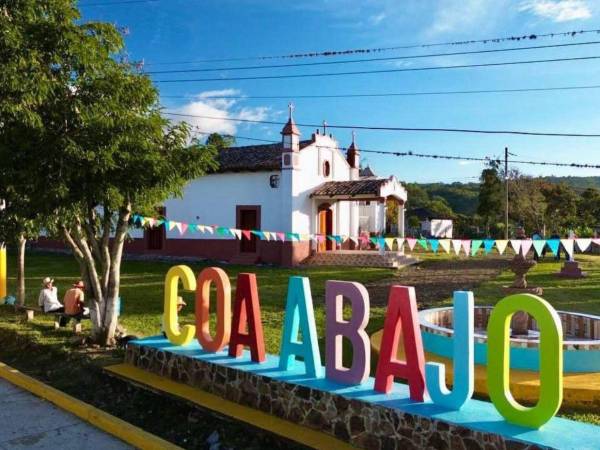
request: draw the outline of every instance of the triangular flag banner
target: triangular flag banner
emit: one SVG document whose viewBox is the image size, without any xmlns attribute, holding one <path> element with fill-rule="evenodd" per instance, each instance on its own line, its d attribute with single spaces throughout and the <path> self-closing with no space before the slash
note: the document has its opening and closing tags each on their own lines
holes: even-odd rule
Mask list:
<svg viewBox="0 0 600 450">
<path fill-rule="evenodd" d="M 145 226 L 146 222 L 146 218 L 142 216 L 140 219 L 140 224 L 142 227 Z"/>
<path fill-rule="evenodd" d="M 590 246 L 592 241 L 592 239 L 587 239 L 579 238 L 574 241 L 577 243 L 577 246 L 581 252 L 586 252 Z"/>
<path fill-rule="evenodd" d="M 528 240 L 522 240 L 521 243 L 521 251 L 523 256 L 525 257 L 528 253 L 533 245 L 533 241 L 530 239 L 526 239 Z"/>
<path fill-rule="evenodd" d="M 495 241 L 491 239 L 485 239 L 483 242 L 484 247 L 484 251 L 486 255 L 490 253 L 493 248 Z"/>
<path fill-rule="evenodd" d="M 263 233 L 265 237 L 266 240 L 269 241 L 271 240 L 271 233 L 267 231 L 263 231 Z"/>
<path fill-rule="evenodd" d="M 462 247 L 462 243 L 461 240 L 452 240 L 452 246 L 455 253 L 458 256 Z"/>
<path fill-rule="evenodd" d="M 439 240 L 437 239 L 430 239 L 429 242 L 429 246 L 430 244 L 431 248 L 434 253 L 437 253 L 439 246 Z"/>
<path fill-rule="evenodd" d="M 593 240 L 592 238 L 592 242 L 596 245 L 599 245 L 600 247 L 600 239 L 595 238 Z"/>
<path fill-rule="evenodd" d="M 184 223 L 180 223 L 179 226 L 179 230 L 181 235 L 185 234 L 185 233 L 188 229 L 188 224 Z"/>
<path fill-rule="evenodd" d="M 558 239 L 549 239 L 551 240 L 547 240 L 546 243 L 553 254 L 556 255 L 558 254 L 560 244 L 560 240 Z"/>
<path fill-rule="evenodd" d="M 385 238 L 385 243 L 387 247 L 391 250 L 393 249 L 394 238 Z"/>
<path fill-rule="evenodd" d="M 440 242 L 439 243 L 442 248 L 446 253 L 450 253 L 450 247 L 451 243 L 449 239 L 442 239 L 438 241 Z"/>
<path fill-rule="evenodd" d="M 358 246 L 358 239 L 355 237 L 350 236 L 349 238 L 354 244 L 354 245 Z"/>
<path fill-rule="evenodd" d="M 147 225 L 148 223 L 149 227 L 154 227 L 154 226 L 156 222 L 157 221 L 153 218 L 148 218 L 147 221 Z"/>
<path fill-rule="evenodd" d="M 521 249 L 521 240 L 510 240 L 510 243 L 515 253 L 515 254 L 519 254 Z"/>
<path fill-rule="evenodd" d="M 141 216 L 137 214 L 133 214 L 132 217 L 132 222 L 134 225 L 140 223 L 141 223 Z"/>
<path fill-rule="evenodd" d="M 239 229 L 230 229 L 230 230 L 235 236 L 238 240 L 241 240 L 242 236 L 242 231 Z"/>
<path fill-rule="evenodd" d="M 483 240 L 472 240 L 471 243 L 471 256 L 475 256 L 477 253 L 479 249 L 483 244 Z"/>
<path fill-rule="evenodd" d="M 307 241 L 311 239 L 311 235 L 309 234 L 301 234 L 300 236 L 300 240 L 305 241 Z"/>
<path fill-rule="evenodd" d="M 546 241 L 544 240 L 534 240 L 533 242 L 533 246 L 535 251 L 538 256 L 541 256 L 544 249 L 546 245 Z"/>
<path fill-rule="evenodd" d="M 404 244 L 405 239 L 403 238 L 398 237 L 396 238 L 398 249 L 399 250 L 401 250 Z"/>
<path fill-rule="evenodd" d="M 251 234 L 253 234 L 259 238 L 260 240 L 264 239 L 264 235 L 262 231 L 256 230 L 251 230 Z"/>
<path fill-rule="evenodd" d="M 280 232 L 277 232 L 277 236 L 283 243 L 285 240 L 285 234 Z"/>
<path fill-rule="evenodd" d="M 160 226 L 164 224 L 165 222 L 165 220 L 159 219 L 157 219 L 155 223 L 155 226 L 159 227 Z"/>
<path fill-rule="evenodd" d="M 496 240 L 496 247 L 500 255 L 502 255 L 504 252 L 508 244 L 508 240 Z"/>
<path fill-rule="evenodd" d="M 335 242 L 335 236 L 331 235 L 327 235 L 327 239 L 328 239 L 333 242 L 334 240 Z"/>
<path fill-rule="evenodd" d="M 561 239 L 561 243 L 563 247 L 571 259 L 573 257 L 574 247 L 574 240 L 572 239 Z"/>
<path fill-rule="evenodd" d="M 418 239 L 417 241 L 421 247 L 425 250 L 429 249 L 428 248 L 427 244 L 427 240 L 425 239 Z"/>
<path fill-rule="evenodd" d="M 294 240 L 298 241 L 300 238 L 298 233 L 286 233 L 286 238 L 289 240 Z"/>
<path fill-rule="evenodd" d="M 416 239 L 412 238 L 406 238 L 406 241 L 408 245 L 410 250 L 412 251 L 414 248 L 417 241 Z"/>
<path fill-rule="evenodd" d="M 215 233 L 214 232 L 214 228 L 211 226 L 206 226 L 204 227 L 206 231 L 207 231 L 211 234 Z"/>
<path fill-rule="evenodd" d="M 376 237 L 370 237 L 370 241 L 375 245 L 377 245 L 378 241 L 378 238 Z"/>
<path fill-rule="evenodd" d="M 204 233 L 205 233 L 206 229 L 204 225 L 198 224 L 197 223 L 196 228 L 197 228 L 199 232 Z"/>
<path fill-rule="evenodd" d="M 252 232 L 251 234 L 250 230 L 242 230 L 242 235 L 248 240 L 250 240 L 252 237 Z"/>
<path fill-rule="evenodd" d="M 192 223 L 188 225 L 188 231 L 191 233 L 193 233 L 197 231 L 197 225 Z"/>
<path fill-rule="evenodd" d="M 468 256 L 470 255 L 471 241 L 469 240 L 465 240 L 461 241 L 461 244 L 465 254 Z"/>
</svg>

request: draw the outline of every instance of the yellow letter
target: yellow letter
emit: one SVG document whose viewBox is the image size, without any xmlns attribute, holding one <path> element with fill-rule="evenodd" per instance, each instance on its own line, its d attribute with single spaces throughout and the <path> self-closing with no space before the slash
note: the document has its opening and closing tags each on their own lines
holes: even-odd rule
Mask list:
<svg viewBox="0 0 600 450">
<path fill-rule="evenodd" d="M 171 268 L 166 275 L 164 297 L 164 314 L 163 318 L 164 330 L 169 340 L 173 345 L 182 346 L 189 345 L 194 337 L 195 333 L 195 326 L 190 325 L 186 325 L 179 329 L 177 308 L 178 286 L 179 280 L 181 279 L 183 286 L 186 291 L 196 291 L 196 280 L 192 271 L 188 266 L 180 265 Z"/>
</svg>

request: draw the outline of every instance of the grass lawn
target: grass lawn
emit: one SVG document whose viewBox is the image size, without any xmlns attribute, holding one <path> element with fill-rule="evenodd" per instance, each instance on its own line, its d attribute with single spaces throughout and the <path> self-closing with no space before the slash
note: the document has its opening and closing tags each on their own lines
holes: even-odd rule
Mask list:
<svg viewBox="0 0 600 450">
<path fill-rule="evenodd" d="M 326 280 L 342 280 L 355 281 L 365 284 L 371 293 L 372 306 L 368 332 L 372 333 L 382 327 L 386 304 L 381 298 L 387 290 L 387 284 L 412 284 L 416 279 L 417 299 L 426 298 L 426 307 L 451 304 L 451 289 L 445 292 L 438 286 L 447 285 L 455 289 L 463 284 L 457 274 L 467 273 L 487 264 L 486 257 L 468 258 L 419 252 L 418 256 L 424 261 L 421 265 L 399 271 L 371 268 L 325 267 L 287 269 L 270 267 L 223 265 L 230 278 L 234 290 L 236 275 L 241 272 L 253 272 L 257 274 L 267 352 L 278 354 L 288 279 L 292 274 L 310 277 L 321 351 L 324 356 L 324 293 Z M 122 273 L 121 295 L 123 299 L 121 322 L 129 332 L 142 336 L 159 333 L 162 310 L 164 276 L 173 263 L 124 261 Z M 600 255 L 578 255 L 577 259 L 588 274 L 588 278 L 577 280 L 562 279 L 554 276 L 562 264 L 549 257 L 532 269 L 527 277 L 530 285 L 544 287 L 544 296 L 556 309 L 600 314 Z M 30 253 L 26 260 L 27 303 L 35 305 L 42 278 L 48 276 L 55 278 L 61 296 L 78 276 L 78 266 L 71 256 Z M 47 345 L 61 347 L 68 352 L 70 332 L 66 330 L 55 332 L 52 328 L 51 317 L 37 316 L 34 322 L 27 324 L 14 323 L 14 314 L 2 313 L 0 317 L 0 329 L 8 327 Z M 496 276 L 497 272 L 484 272 L 485 281 L 481 282 L 481 276 L 473 283 L 476 302 L 480 304 L 494 304 L 505 296 L 500 288 L 511 283 L 513 276 L 510 271 L 504 270 Z M 600 411 L 572 411 L 562 410 L 561 414 L 580 420 L 600 424 Z M 189 305 L 181 315 L 182 322 L 193 322 L 193 293 L 185 293 L 184 298 Z M 14 254 L 9 256 L 9 292 L 15 292 Z M 196 275 L 206 264 L 189 264 Z"/>
</svg>

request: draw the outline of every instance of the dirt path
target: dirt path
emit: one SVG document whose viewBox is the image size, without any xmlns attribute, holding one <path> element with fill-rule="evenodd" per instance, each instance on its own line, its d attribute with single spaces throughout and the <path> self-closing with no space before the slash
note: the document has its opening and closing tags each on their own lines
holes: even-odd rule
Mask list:
<svg viewBox="0 0 600 450">
<path fill-rule="evenodd" d="M 390 285 L 395 284 L 414 286 L 416 291 L 419 308 L 435 307 L 440 302 L 451 297 L 455 290 L 469 290 L 488 280 L 495 278 L 504 269 L 508 267 L 509 259 L 501 257 L 494 257 L 490 256 L 483 259 L 463 259 L 432 261 L 427 261 L 419 265 L 408 267 L 399 271 L 394 277 L 367 284 L 366 286 L 370 294 L 372 306 L 386 306 Z"/>
</svg>

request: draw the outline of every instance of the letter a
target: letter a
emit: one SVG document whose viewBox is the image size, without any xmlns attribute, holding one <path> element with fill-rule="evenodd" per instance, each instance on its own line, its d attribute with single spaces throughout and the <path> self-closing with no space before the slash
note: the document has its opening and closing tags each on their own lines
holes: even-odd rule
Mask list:
<svg viewBox="0 0 600 450">
<path fill-rule="evenodd" d="M 323 372 L 318 345 L 313 305 L 309 281 L 307 277 L 292 276 L 289 280 L 288 290 L 281 345 L 279 369 L 288 370 L 296 364 L 296 356 L 303 356 L 306 374 L 314 378 L 322 378 Z M 303 342 L 298 341 L 298 331 L 302 330 Z"/>
<path fill-rule="evenodd" d="M 415 292 L 413 287 L 401 286 L 391 286 L 390 291 L 388 305 L 385 319 L 379 359 L 377 367 L 374 387 L 376 391 L 387 393 L 391 392 L 394 377 L 404 378 L 408 380 L 411 401 L 423 401 L 425 392 L 424 365 L 424 356 L 421 335 L 419 326 Z M 406 361 L 397 361 L 397 350 L 401 332 L 405 348 Z"/>
<path fill-rule="evenodd" d="M 453 341 L 453 386 L 452 391 L 448 390 L 445 381 L 445 364 L 431 362 L 426 364 L 426 383 L 428 392 L 432 401 L 447 408 L 458 410 L 472 397 L 474 386 L 474 301 L 472 292 L 456 291 L 454 295 L 453 322 L 454 326 Z"/>
<path fill-rule="evenodd" d="M 238 357 L 242 355 L 243 347 L 247 345 L 250 349 L 252 362 L 265 362 L 265 350 L 257 284 L 256 275 L 251 273 L 239 273 L 237 279 L 236 296 L 233 314 L 232 325 L 229 347 L 229 356 Z M 248 332 L 245 332 L 247 326 Z"/>
<path fill-rule="evenodd" d="M 359 283 L 339 281 L 326 281 L 326 378 L 345 384 L 361 384 L 369 377 L 370 361 L 370 341 L 365 329 L 369 319 L 369 296 L 365 287 Z M 343 353 L 342 349 L 343 337 L 347 338 L 351 341 L 353 349 L 352 354 L 352 364 L 350 368 L 344 367 L 342 361 Z M 343 320 L 343 308 L 344 298 L 350 299 L 352 307 L 352 318 L 348 321 Z"/>
</svg>

